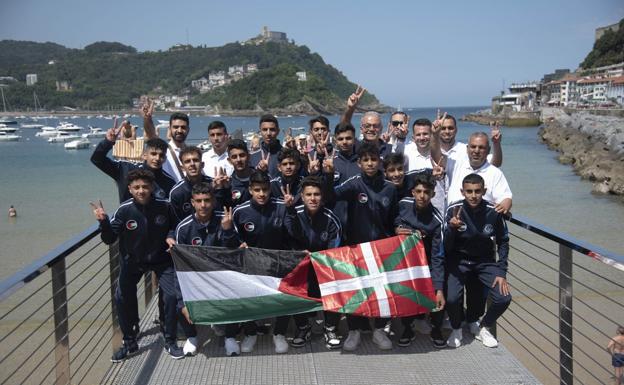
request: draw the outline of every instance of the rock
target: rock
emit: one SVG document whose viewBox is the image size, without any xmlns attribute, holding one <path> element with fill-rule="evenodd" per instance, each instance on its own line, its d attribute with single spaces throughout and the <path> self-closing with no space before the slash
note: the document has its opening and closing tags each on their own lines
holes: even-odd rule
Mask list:
<svg viewBox="0 0 624 385">
<path fill-rule="evenodd" d="M 609 194 L 610 190 L 610 188 L 608 184 L 608 182 L 604 181 L 603 182 L 595 183 L 593 184 L 592 193 L 599 195 L 604 195 Z"/>
</svg>

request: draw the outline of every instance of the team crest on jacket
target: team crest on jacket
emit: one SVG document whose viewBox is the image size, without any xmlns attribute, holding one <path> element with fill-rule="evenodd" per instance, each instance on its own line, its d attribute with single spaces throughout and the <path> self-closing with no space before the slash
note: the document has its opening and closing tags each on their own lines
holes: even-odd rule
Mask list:
<svg viewBox="0 0 624 385">
<path fill-rule="evenodd" d="M 187 202 L 183 204 L 182 209 L 185 212 L 187 212 L 191 211 L 192 207 L 191 203 Z"/>
<path fill-rule="evenodd" d="M 281 227 L 282 225 L 282 219 L 278 217 L 274 219 L 273 223 L 275 227 Z"/>
<path fill-rule="evenodd" d="M 494 230 L 492 225 L 490 224 L 486 224 L 483 229 L 483 233 L 487 235 L 491 235 L 492 234 Z"/>
<path fill-rule="evenodd" d="M 465 223 L 461 223 L 463 224 L 456 230 L 460 232 L 465 232 L 467 229 L 467 225 Z"/>
<path fill-rule="evenodd" d="M 252 222 L 248 222 L 244 224 L 244 229 L 248 232 L 253 232 L 255 228 L 255 224 Z"/>
<path fill-rule="evenodd" d="M 233 190 L 231 196 L 232 194 L 232 200 L 237 200 L 241 198 L 242 194 L 239 190 Z"/>
<path fill-rule="evenodd" d="M 329 236 L 327 231 L 323 231 L 320 235 L 320 239 L 323 241 L 327 241 L 328 237 Z"/>
<path fill-rule="evenodd" d="M 199 237 L 195 237 L 191 240 L 191 244 L 195 246 L 203 245 L 202 244 L 202 239 Z"/>
<path fill-rule="evenodd" d="M 338 181 L 340 179 L 341 175 L 341 173 L 337 171 L 335 171 L 334 174 L 334 181 Z"/>
<path fill-rule="evenodd" d="M 363 193 L 359 193 L 357 198 L 360 203 L 364 204 L 368 202 L 368 198 L 367 194 Z"/>
<path fill-rule="evenodd" d="M 127 230 L 135 230 L 138 226 L 137 222 L 134 220 L 130 220 L 125 223 Z"/>
<path fill-rule="evenodd" d="M 166 217 L 163 215 L 157 215 L 155 218 L 155 224 L 160 225 L 161 225 L 165 224 L 166 220 Z"/>
<path fill-rule="evenodd" d="M 382 204 L 384 207 L 388 207 L 390 203 L 390 199 L 387 197 L 383 197 L 382 200 Z"/>
</svg>

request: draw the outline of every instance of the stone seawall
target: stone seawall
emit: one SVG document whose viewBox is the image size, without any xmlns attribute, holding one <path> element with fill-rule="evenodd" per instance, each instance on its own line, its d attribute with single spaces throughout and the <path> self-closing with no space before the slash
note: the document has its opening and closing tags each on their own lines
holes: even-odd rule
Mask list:
<svg viewBox="0 0 624 385">
<path fill-rule="evenodd" d="M 551 149 L 560 152 L 559 161 L 565 164 L 570 164 L 580 176 L 593 182 L 593 192 L 599 194 L 607 194 L 620 195 L 624 200 L 624 118 L 611 116 L 600 116 L 585 112 L 567 112 L 561 109 L 553 108 L 543 108 L 542 113 L 542 118 L 544 125 L 539 132 L 540 139 Z"/>
</svg>

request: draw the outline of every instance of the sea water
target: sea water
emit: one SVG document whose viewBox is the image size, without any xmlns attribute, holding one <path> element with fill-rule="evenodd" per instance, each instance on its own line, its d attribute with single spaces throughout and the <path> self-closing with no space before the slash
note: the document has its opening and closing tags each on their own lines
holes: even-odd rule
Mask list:
<svg viewBox="0 0 624 385">
<path fill-rule="evenodd" d="M 35 137 L 35 129 L 22 129 L 18 132 L 23 138 L 18 142 L 0 142 L 0 279 L 5 278 L 37 259 L 56 246 L 95 223 L 89 202 L 101 199 L 108 213 L 112 214 L 118 205 L 116 189 L 113 180 L 92 165 L 89 159 L 93 150 L 65 150 L 62 144 L 49 144 L 45 138 Z M 624 254 L 624 244 L 621 240 L 624 206 L 617 197 L 591 195 L 591 183 L 579 179 L 570 166 L 560 164 L 556 159 L 557 154 L 538 141 L 537 128 L 502 128 L 504 160 L 502 168 L 513 192 L 513 212 L 558 231 L 594 244 L 619 254 Z M 205 117 L 191 116 L 191 129 L 188 142 L 195 144 L 207 139 L 207 126 L 211 120 L 223 120 L 231 133 L 240 128 L 244 132 L 257 131 L 258 117 Z M 280 116 L 281 137 L 288 127 L 305 127 L 305 130 L 294 130 L 293 135 L 307 132 L 308 116 Z M 85 128 L 89 125 L 106 129 L 112 126 L 113 120 L 80 117 L 73 119 L 65 119 Z M 459 122 L 458 140 L 466 141 L 471 132 L 490 131 L 487 127 L 468 122 Z M 431 108 L 403 109 L 413 120 L 423 117 L 435 119 L 436 109 Z M 446 108 L 447 112 L 458 118 L 481 108 L 478 107 Z M 18 214 L 17 218 L 8 218 L 7 212 L 10 205 L 15 205 Z M 142 126 L 141 117 L 130 117 L 132 123 Z M 339 120 L 339 116 L 330 116 L 331 129 Z M 48 119 L 46 124 L 52 126 L 58 124 L 59 119 Z M 355 126 L 359 126 L 360 115 L 355 114 L 353 121 Z M 384 114 L 382 123 L 387 124 L 390 115 Z M 168 119 L 168 115 L 156 115 L 155 119 Z M 93 146 L 101 139 L 91 139 Z"/>
</svg>

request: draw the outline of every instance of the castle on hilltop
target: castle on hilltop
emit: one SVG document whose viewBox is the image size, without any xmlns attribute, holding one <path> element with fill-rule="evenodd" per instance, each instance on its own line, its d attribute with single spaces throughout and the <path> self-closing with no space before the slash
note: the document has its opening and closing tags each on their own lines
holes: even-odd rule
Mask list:
<svg viewBox="0 0 624 385">
<path fill-rule="evenodd" d="M 288 41 L 286 32 L 270 31 L 267 26 L 264 26 L 260 34 L 250 39 L 243 42 L 242 45 L 258 45 L 263 44 L 268 42 L 285 43 L 289 42 Z"/>
</svg>

